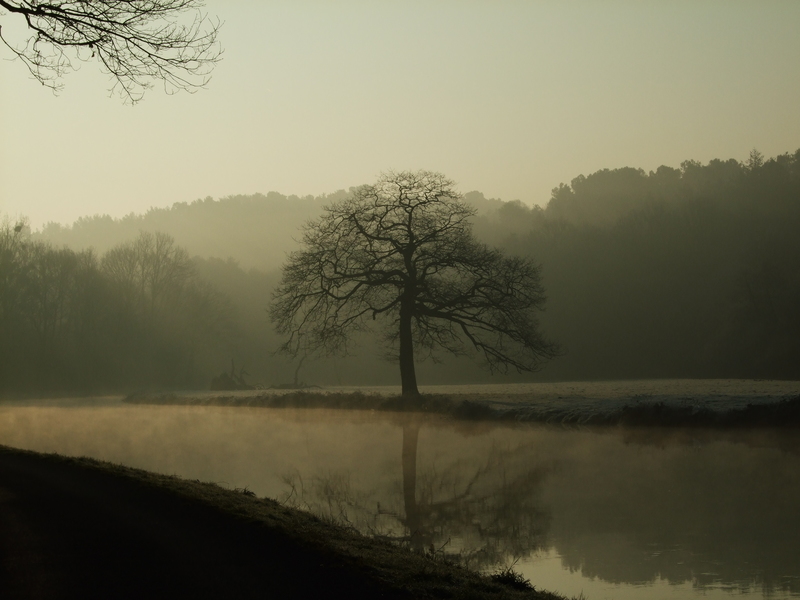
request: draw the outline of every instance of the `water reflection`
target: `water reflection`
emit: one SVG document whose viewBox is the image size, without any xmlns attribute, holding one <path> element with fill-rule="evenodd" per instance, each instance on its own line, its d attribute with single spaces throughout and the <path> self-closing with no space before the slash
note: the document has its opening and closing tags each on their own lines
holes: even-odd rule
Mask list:
<svg viewBox="0 0 800 600">
<path fill-rule="evenodd" d="M 543 508 L 541 498 L 544 481 L 553 467 L 536 461 L 522 446 L 513 447 L 496 443 L 489 447 L 481 462 L 457 461 L 445 466 L 428 463 L 419 474 L 417 468 L 417 453 L 421 422 L 413 419 L 403 424 L 403 447 L 402 452 L 404 523 L 409 533 L 411 547 L 415 550 L 457 552 L 463 561 L 473 567 L 486 568 L 525 558 L 545 546 L 551 515 Z M 528 459 L 518 464 L 514 459 L 523 456 Z"/>
<path fill-rule="evenodd" d="M 457 457 L 457 451 L 429 460 L 418 456 L 420 421 L 402 423 L 402 488 L 395 491 L 394 509 L 375 501 L 377 490 L 357 496 L 348 477 L 316 475 L 317 484 L 292 497 L 297 504 L 348 523 L 365 532 L 404 541 L 417 551 L 437 551 L 458 555 L 473 567 L 488 568 L 520 559 L 521 571 L 535 564 L 543 550 L 553 549 L 560 558 L 562 567 L 587 579 L 619 584 L 664 584 L 672 587 L 689 582 L 700 594 L 712 588 L 761 595 L 800 594 L 800 551 L 796 543 L 800 532 L 800 512 L 796 507 L 800 486 L 797 435 L 791 432 L 763 431 L 718 432 L 698 430 L 639 430 L 603 431 L 524 428 L 477 431 L 467 426 L 456 432 L 462 449 L 472 440 L 482 448 L 480 456 Z M 433 436 L 454 432 L 441 426 L 425 425 Z M 402 496 L 402 509 L 396 508 L 398 496 Z"/>
<path fill-rule="evenodd" d="M 762 431 L 716 432 L 696 430 L 569 430 L 532 426 L 469 424 L 399 415 L 339 412 L 185 407 L 104 406 L 71 408 L 0 406 L 0 443 L 38 450 L 90 456 L 166 473 L 244 487 L 344 522 L 365 532 L 397 540 L 421 552 L 435 551 L 460 556 L 474 566 L 486 568 L 520 559 L 516 567 L 538 586 L 574 595 L 583 591 L 588 598 L 715 596 L 732 592 L 748 597 L 800 595 L 800 509 L 800 435 L 795 432 Z"/>
<path fill-rule="evenodd" d="M 300 505 L 347 522 L 365 532 L 404 541 L 417 551 L 440 551 L 461 556 L 471 566 L 486 568 L 522 559 L 519 567 L 533 566 L 546 549 L 554 550 L 568 571 L 615 584 L 661 584 L 673 587 L 688 582 L 699 592 L 716 589 L 759 594 L 800 594 L 800 550 L 796 544 L 800 532 L 798 434 L 784 431 L 633 430 L 605 431 L 522 428 L 477 432 L 464 427 L 459 431 L 462 447 L 468 439 L 493 437 L 492 444 L 484 444 L 480 459 L 451 456 L 449 460 L 418 460 L 420 421 L 403 422 L 402 461 L 402 510 L 375 503 L 376 490 L 365 495 L 374 503 L 358 502 L 354 495 L 337 492 L 349 478 L 317 476 L 318 484 L 293 497 Z M 432 434 L 443 434 L 444 427 L 427 425 Z M 362 519 L 349 518 L 357 512 Z"/>
<path fill-rule="evenodd" d="M 401 468 L 402 476 L 399 486 L 393 486 L 395 493 L 387 495 L 376 489 L 355 489 L 353 473 L 346 471 L 318 473 L 308 479 L 296 471 L 283 477 L 288 489 L 280 498 L 284 502 L 352 526 L 365 533 L 406 544 L 416 552 L 455 556 L 473 568 L 489 568 L 526 558 L 545 547 L 550 518 L 541 501 L 543 483 L 553 467 L 533 461 L 523 446 L 512 447 L 495 443 L 488 447 L 478 463 L 473 459 L 427 462 L 418 470 L 419 433 L 424 421 L 418 416 L 409 416 L 398 423 L 402 428 Z"/>
<path fill-rule="evenodd" d="M 566 482 L 556 483 L 548 500 L 557 508 L 552 538 L 565 566 L 588 577 L 615 583 L 641 583 L 662 580 L 672 584 L 690 582 L 699 590 L 718 586 L 738 592 L 800 594 L 800 552 L 796 543 L 800 532 L 800 513 L 797 509 L 800 475 L 796 435 L 769 431 L 728 433 L 639 431 L 623 435 L 620 441 L 603 435 L 592 445 L 597 455 L 570 462 L 570 480 L 584 482 L 584 492 L 579 499 L 563 493 Z"/>
</svg>

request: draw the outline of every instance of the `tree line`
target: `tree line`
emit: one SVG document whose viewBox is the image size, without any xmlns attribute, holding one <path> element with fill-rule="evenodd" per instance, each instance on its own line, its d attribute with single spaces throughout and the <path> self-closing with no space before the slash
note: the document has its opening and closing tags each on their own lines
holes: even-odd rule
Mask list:
<svg viewBox="0 0 800 600">
<path fill-rule="evenodd" d="M 99 257 L 93 250 L 78 251 L 30 240 L 21 224 L 15 225 L 6 220 L 0 227 L 0 391 L 65 391 L 130 389 L 144 386 L 185 387 L 207 385 L 209 366 L 219 349 L 225 354 L 235 328 L 228 298 L 198 277 L 193 260 L 168 234 L 142 232 L 136 239 L 120 244 Z"/>
<path fill-rule="evenodd" d="M 348 191 L 341 190 L 332 194 L 317 196 L 288 196 L 277 193 L 229 196 L 219 199 L 208 197 L 188 202 L 176 202 L 171 207 L 152 208 L 142 214 L 131 214 L 115 219 L 108 215 L 84 216 L 70 225 L 49 222 L 33 238 L 77 249 L 92 248 L 101 253 L 113 248 L 120 240 L 132 239 L 141 231 L 170 233 L 191 255 L 208 259 L 232 257 L 246 269 L 257 268 L 263 271 L 277 270 L 287 251 L 291 250 L 299 229 L 305 221 L 318 215 L 326 204 L 347 197 Z"/>
<path fill-rule="evenodd" d="M 604 170 L 556 188 L 545 209 L 509 203 L 477 225 L 479 233 L 509 251 L 535 258 L 542 266 L 542 278 L 548 294 L 548 308 L 541 321 L 545 331 L 562 344 L 566 354 L 547 366 L 547 376 L 556 379 L 696 377 L 800 378 L 800 216 L 800 151 L 766 160 L 755 150 L 746 162 L 713 160 L 706 165 L 686 160 L 679 169 L 664 167 L 649 173 L 634 169 Z"/>
<path fill-rule="evenodd" d="M 539 319 L 543 335 L 559 344 L 562 353 L 536 374 L 489 375 L 467 358 L 436 357 L 440 362 L 418 361 L 417 368 L 420 384 L 493 381 L 698 377 L 800 378 L 800 235 L 800 151 L 767 159 L 755 151 L 747 160 L 686 161 L 677 168 L 663 166 L 651 172 L 630 168 L 602 170 L 557 187 L 544 208 L 486 198 L 477 191 L 464 194 L 464 201 L 478 211 L 472 218 L 474 237 L 511 255 L 525 257 L 540 266 L 541 283 L 547 300 Z M 272 292 L 279 284 L 278 262 L 295 247 L 302 223 L 319 215 L 323 205 L 347 199 L 349 192 L 338 192 L 330 197 L 298 198 L 275 194 L 207 199 L 116 220 L 106 217 L 86 218 L 71 227 L 50 225 L 31 239 L 69 245 L 78 256 L 91 244 L 108 251 L 112 240 L 133 239 L 139 230 L 166 231 L 193 256 L 194 276 L 223 291 L 230 299 L 233 336 L 225 349 L 216 344 L 217 359 L 201 377 L 195 360 L 198 384 L 206 385 L 211 376 L 230 365 L 231 358 L 246 368 L 252 381 L 266 384 L 288 382 L 297 365 L 272 354 L 282 341 L 272 328 L 266 311 Z M 384 360 L 380 337 L 364 334 L 353 344 L 353 357 L 303 361 L 299 379 L 320 385 L 397 383 L 396 364 Z M 212 249 L 203 252 L 202 237 L 207 236 Z"/>
</svg>

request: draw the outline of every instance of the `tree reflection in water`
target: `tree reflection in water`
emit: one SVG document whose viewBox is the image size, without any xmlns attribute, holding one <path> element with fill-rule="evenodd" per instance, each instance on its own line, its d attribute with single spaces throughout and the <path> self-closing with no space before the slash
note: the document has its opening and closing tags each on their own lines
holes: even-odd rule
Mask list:
<svg viewBox="0 0 800 600">
<path fill-rule="evenodd" d="M 795 428 L 710 430 L 698 428 L 565 428 L 526 424 L 466 422 L 433 418 L 419 423 L 411 415 L 341 411 L 280 410 L 209 407 L 160 407 L 66 406 L 1 406 L 0 437 L 4 444 L 41 451 L 96 458 L 193 479 L 224 482 L 299 506 L 367 533 L 392 539 L 419 550 L 461 556 L 477 568 L 520 558 L 516 568 L 538 585 L 576 595 L 583 589 L 588 597 L 624 596 L 624 586 L 654 586 L 673 599 L 693 586 L 700 597 L 710 590 L 735 590 L 750 598 L 800 596 L 800 430 Z M 297 466 L 282 483 L 277 479 Z M 690 585 L 669 592 L 670 585 Z"/>
<path fill-rule="evenodd" d="M 373 465 L 385 446 L 402 446 L 401 452 L 392 449 L 390 466 L 374 466 L 369 479 L 352 461 L 343 469 L 288 477 L 288 501 L 367 533 L 402 543 L 419 552 L 434 552 L 456 556 L 472 567 L 488 569 L 520 559 L 517 568 L 531 579 L 541 556 L 556 556 L 564 573 L 579 573 L 585 585 L 648 585 L 689 583 L 701 594 L 711 589 L 736 590 L 744 595 L 800 595 L 799 557 L 800 436 L 796 430 L 742 430 L 595 428 L 565 429 L 539 426 L 419 422 L 409 415 L 396 426 L 397 437 L 388 439 L 386 430 L 368 443 L 353 443 L 364 454 L 375 448 L 377 457 L 364 455 L 364 463 Z M 560 589 L 558 579 L 545 586 Z"/>
<path fill-rule="evenodd" d="M 284 503 L 309 510 L 317 515 L 352 527 L 363 533 L 405 544 L 413 551 L 456 558 L 471 568 L 485 569 L 523 559 L 545 546 L 550 520 L 550 513 L 542 507 L 540 500 L 542 485 L 554 465 L 530 462 L 532 451 L 527 445 L 509 446 L 493 445 L 479 464 L 465 459 L 438 466 L 435 460 L 418 469 L 419 434 L 422 424 L 421 418 L 411 415 L 402 422 L 402 478 L 390 496 L 383 496 L 375 489 L 369 492 L 357 491 L 352 484 L 353 470 L 324 473 L 305 480 L 297 470 L 282 477 L 288 488 L 282 499 Z"/>
</svg>

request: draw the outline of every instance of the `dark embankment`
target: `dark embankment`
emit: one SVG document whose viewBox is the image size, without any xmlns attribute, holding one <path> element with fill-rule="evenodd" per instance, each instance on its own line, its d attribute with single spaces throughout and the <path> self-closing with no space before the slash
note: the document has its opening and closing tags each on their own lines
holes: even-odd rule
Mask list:
<svg viewBox="0 0 800 600">
<path fill-rule="evenodd" d="M 537 598 L 554 600 L 560 596 L 528 589 L 514 576 L 486 577 L 444 561 L 417 555 L 403 548 L 366 537 L 267 499 L 258 499 L 246 490 L 226 490 L 214 484 L 189 481 L 88 459 L 36 454 L 0 446 L 0 598 L 380 598 Z"/>
<path fill-rule="evenodd" d="M 460 399 L 443 395 L 423 395 L 417 399 L 411 400 L 396 396 L 383 396 L 376 394 L 298 391 L 285 394 L 265 394 L 250 396 L 229 396 L 195 397 L 188 395 L 164 394 L 137 394 L 126 397 L 123 401 L 134 404 L 236 406 L 275 408 L 315 408 L 404 412 L 418 412 L 450 416 L 456 419 L 510 422 L 532 422 L 571 425 L 729 428 L 756 427 L 800 427 L 800 397 L 761 404 L 749 404 L 743 407 L 726 410 L 714 410 L 688 403 L 682 404 L 651 403 L 623 404 L 616 408 L 586 413 L 554 409 L 545 405 L 539 406 L 524 405 L 517 408 L 495 408 L 479 401 Z"/>
</svg>

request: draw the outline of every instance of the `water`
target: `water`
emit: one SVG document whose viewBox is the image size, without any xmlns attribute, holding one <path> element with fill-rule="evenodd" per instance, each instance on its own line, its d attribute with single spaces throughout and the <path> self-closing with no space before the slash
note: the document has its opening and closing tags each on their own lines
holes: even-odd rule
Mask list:
<svg viewBox="0 0 800 600">
<path fill-rule="evenodd" d="M 800 596 L 800 509 L 800 432 L 758 431 L 741 432 L 570 429 L 543 426 L 464 423 L 406 415 L 315 410 L 300 411 L 240 408 L 130 406 L 108 398 L 95 401 L 58 401 L 36 406 L 21 403 L 0 405 L 0 443 L 40 451 L 89 456 L 150 470 L 242 488 L 337 519 L 362 531 L 424 550 L 456 555 L 472 566 L 489 570 L 511 563 L 538 587 L 590 598 L 784 598 Z M 752 394 L 784 393 L 763 389 Z"/>
</svg>

